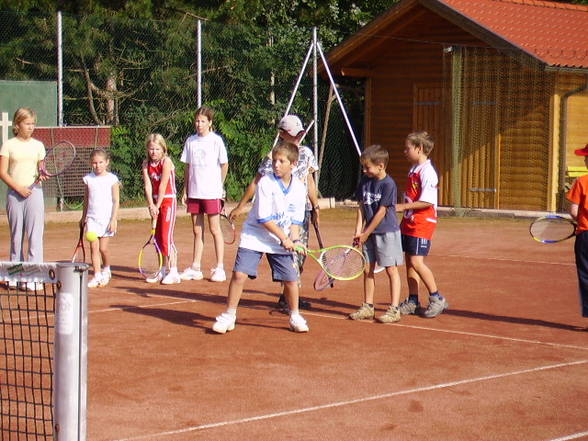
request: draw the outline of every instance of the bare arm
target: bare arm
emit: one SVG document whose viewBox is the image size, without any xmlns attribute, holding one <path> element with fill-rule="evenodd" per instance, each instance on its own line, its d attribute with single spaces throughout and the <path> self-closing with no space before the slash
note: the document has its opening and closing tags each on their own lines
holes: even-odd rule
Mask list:
<svg viewBox="0 0 588 441">
<path fill-rule="evenodd" d="M 248 186 L 245 191 L 237 206 L 229 213 L 229 219 L 232 221 L 242 213 L 247 203 L 252 199 L 255 194 L 256 189 L 258 183 L 262 176 L 261 174 L 257 173 L 255 177 L 252 181 Z"/>
<path fill-rule="evenodd" d="M 184 169 L 184 186 L 182 195 L 181 200 L 181 204 L 185 205 L 188 197 L 188 188 L 190 176 L 190 164 L 186 162 Z"/>
<path fill-rule="evenodd" d="M 148 205 L 149 212 L 152 218 L 157 215 L 157 210 L 154 203 L 152 195 L 152 186 L 151 181 L 148 174 L 148 165 L 146 160 L 142 167 L 142 172 L 144 184 L 144 192 Z"/>
<path fill-rule="evenodd" d="M 362 233 L 356 236 L 356 238 L 359 242 L 361 244 L 365 243 L 369 237 L 385 217 L 388 207 L 380 206 L 371 221 L 363 231 Z"/>
<path fill-rule="evenodd" d="M 417 202 L 406 203 L 402 203 L 396 204 L 396 211 L 398 212 L 408 210 L 421 209 L 429 207 L 433 205 L 433 204 L 427 202 L 421 201 L 415 201 Z"/>
<path fill-rule="evenodd" d="M 8 171 L 9 165 L 9 158 L 6 156 L 0 156 L 0 177 L 6 184 L 9 187 L 15 191 L 23 197 L 26 198 L 32 193 L 32 190 L 25 186 L 22 186 L 16 183 L 13 178 L 9 175 Z"/>
<path fill-rule="evenodd" d="M 113 202 L 112 213 L 110 222 L 109 227 L 109 231 L 116 234 L 117 228 L 117 221 L 119 206 L 120 185 L 118 182 L 112 186 L 112 196 Z"/>
<path fill-rule="evenodd" d="M 224 185 L 228 171 L 229 166 L 228 161 L 227 163 L 221 164 L 221 176 L 223 185 Z"/>
<path fill-rule="evenodd" d="M 569 208 L 569 212 L 571 216 L 574 220 L 577 220 L 578 214 L 579 205 L 577 204 L 571 204 Z"/>
<path fill-rule="evenodd" d="M 268 231 L 276 236 L 280 239 L 281 244 L 286 250 L 290 251 L 294 251 L 295 248 L 294 241 L 299 239 L 299 229 L 297 225 L 292 225 L 291 230 L 291 237 L 287 236 L 283 230 L 273 221 L 269 221 L 262 224 Z"/>
</svg>

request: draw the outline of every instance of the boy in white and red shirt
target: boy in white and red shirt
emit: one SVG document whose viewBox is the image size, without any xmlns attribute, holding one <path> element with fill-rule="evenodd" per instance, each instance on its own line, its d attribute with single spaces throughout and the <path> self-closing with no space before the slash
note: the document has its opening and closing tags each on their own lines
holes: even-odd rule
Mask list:
<svg viewBox="0 0 588 441">
<path fill-rule="evenodd" d="M 406 138 L 404 153 L 412 166 L 408 175 L 408 185 L 404 196 L 405 202 L 396 206 L 396 210 L 404 212 L 401 224 L 402 244 L 406 260 L 409 297 L 399 305 L 400 314 L 415 314 L 420 308 L 418 297 L 419 287 L 419 280 L 423 281 L 429 293 L 429 305 L 422 313 L 423 317 L 432 318 L 440 314 L 449 306 L 445 298 L 439 294 L 433 273 L 423 260 L 430 250 L 432 237 L 436 226 L 437 220 L 436 208 L 437 204 L 438 179 L 436 171 L 428 158 L 434 146 L 431 136 L 424 131 L 410 133 Z"/>
</svg>

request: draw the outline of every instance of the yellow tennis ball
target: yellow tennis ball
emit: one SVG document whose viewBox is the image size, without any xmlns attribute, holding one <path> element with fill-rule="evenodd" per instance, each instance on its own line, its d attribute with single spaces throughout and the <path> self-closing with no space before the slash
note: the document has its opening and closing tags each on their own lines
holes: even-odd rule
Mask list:
<svg viewBox="0 0 588 441">
<path fill-rule="evenodd" d="M 86 238 L 89 242 L 93 242 L 97 240 L 98 238 L 97 233 L 92 231 L 88 231 L 86 234 Z"/>
</svg>

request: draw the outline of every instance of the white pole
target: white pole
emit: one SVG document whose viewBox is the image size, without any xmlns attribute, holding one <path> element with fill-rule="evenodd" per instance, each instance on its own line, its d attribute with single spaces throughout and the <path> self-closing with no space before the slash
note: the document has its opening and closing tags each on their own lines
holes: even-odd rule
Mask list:
<svg viewBox="0 0 588 441">
<path fill-rule="evenodd" d="M 58 126 L 63 126 L 63 63 L 62 40 L 62 12 L 58 10 L 57 15 L 57 77 L 58 99 Z"/>
<path fill-rule="evenodd" d="M 317 42 L 317 47 L 324 65 L 325 69 L 327 73 L 340 106 L 343 115 L 347 126 L 349 130 L 357 152 L 360 157 L 361 155 L 361 150 L 351 125 L 344 106 L 333 78 L 321 47 L 319 42 Z"/>
<path fill-rule="evenodd" d="M 317 53 L 317 28 L 313 26 L 313 120 L 315 123 L 313 135 L 314 153 L 315 157 L 318 157 L 318 115 L 318 84 Z"/>
<path fill-rule="evenodd" d="M 197 23 L 197 107 L 200 107 L 202 104 L 202 64 L 201 55 L 202 51 L 201 40 L 201 20 L 198 20 Z"/>
<path fill-rule="evenodd" d="M 57 263 L 57 276 L 60 286 L 56 294 L 55 307 L 54 380 L 54 440 L 85 441 L 87 434 L 86 426 L 87 420 L 87 276 L 88 265 L 76 263 Z"/>
</svg>

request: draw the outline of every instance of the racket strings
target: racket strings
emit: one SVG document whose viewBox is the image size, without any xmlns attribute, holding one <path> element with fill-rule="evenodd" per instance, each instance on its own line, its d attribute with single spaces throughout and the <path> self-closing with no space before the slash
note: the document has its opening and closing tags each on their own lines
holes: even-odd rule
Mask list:
<svg viewBox="0 0 588 441">
<path fill-rule="evenodd" d="M 223 236 L 227 242 L 231 242 L 234 238 L 235 232 L 233 224 L 229 221 L 227 217 L 221 214 L 220 219 L 220 227 L 223 234 Z"/>
<path fill-rule="evenodd" d="M 530 230 L 532 236 L 540 240 L 547 241 L 556 241 L 564 239 L 571 236 L 574 232 L 574 225 L 569 222 L 556 219 L 542 219 L 533 223 Z"/>
<path fill-rule="evenodd" d="M 161 268 L 162 264 L 162 258 L 155 245 L 151 244 L 142 248 L 139 258 L 139 267 L 140 271 L 143 275 L 147 277 L 154 276 L 158 273 Z"/>
<path fill-rule="evenodd" d="M 320 257 L 321 262 L 327 273 L 336 277 L 343 278 L 353 278 L 363 271 L 365 263 L 363 256 L 358 252 L 349 248 L 331 248 L 322 253 Z"/>
<path fill-rule="evenodd" d="M 59 144 L 52 149 L 47 155 L 44 160 L 44 168 L 49 175 L 55 175 L 59 174 L 69 167 L 75 158 L 75 148 L 73 145 L 65 144 Z"/>
</svg>

